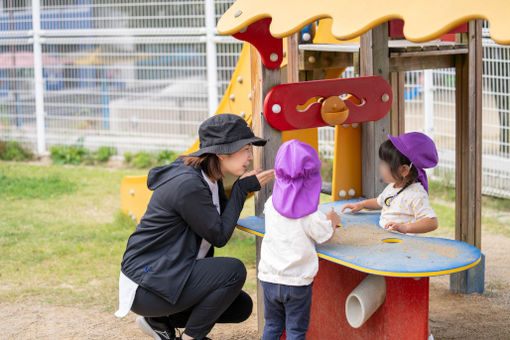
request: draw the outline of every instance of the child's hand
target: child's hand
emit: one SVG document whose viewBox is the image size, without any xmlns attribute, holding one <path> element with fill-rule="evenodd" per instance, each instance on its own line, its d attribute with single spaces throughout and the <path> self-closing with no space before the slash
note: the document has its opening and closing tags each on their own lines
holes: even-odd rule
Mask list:
<svg viewBox="0 0 510 340">
<path fill-rule="evenodd" d="M 351 209 L 351 212 L 354 213 L 359 211 L 363 209 L 364 208 L 360 201 L 359 203 L 352 203 L 346 204 L 342 207 L 341 212 L 342 212 L 346 209 Z"/>
<path fill-rule="evenodd" d="M 339 215 L 335 212 L 333 208 L 332 208 L 330 212 L 326 215 L 328 220 L 330 220 L 334 229 L 340 224 L 340 219 Z"/>
<path fill-rule="evenodd" d="M 398 231 L 398 232 L 406 234 L 408 231 L 408 226 L 406 225 L 394 222 L 388 222 L 385 226 L 384 228 L 387 229 L 394 231 Z"/>
</svg>

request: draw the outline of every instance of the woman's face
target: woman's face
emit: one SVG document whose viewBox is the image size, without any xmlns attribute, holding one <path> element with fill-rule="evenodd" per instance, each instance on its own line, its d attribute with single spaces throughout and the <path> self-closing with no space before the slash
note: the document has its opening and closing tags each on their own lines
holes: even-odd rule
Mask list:
<svg viewBox="0 0 510 340">
<path fill-rule="evenodd" d="M 249 168 L 250 162 L 253 160 L 252 145 L 246 145 L 235 153 L 228 155 L 221 154 L 217 154 L 220 161 L 220 164 L 223 175 L 230 174 L 239 177 L 243 175 Z"/>
</svg>

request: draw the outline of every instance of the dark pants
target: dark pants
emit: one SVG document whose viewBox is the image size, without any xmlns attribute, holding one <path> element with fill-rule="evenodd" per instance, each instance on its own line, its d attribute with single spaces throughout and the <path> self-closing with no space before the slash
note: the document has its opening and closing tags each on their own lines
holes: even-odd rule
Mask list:
<svg viewBox="0 0 510 340">
<path fill-rule="evenodd" d="M 276 284 L 265 282 L 261 282 L 264 295 L 264 311 L 265 323 L 262 340 L 279 340 L 284 330 L 286 330 L 286 336 L 288 340 L 304 340 L 309 325 L 312 294 L 312 284 L 305 286 L 291 286 Z"/>
<path fill-rule="evenodd" d="M 241 290 L 246 278 L 246 269 L 242 262 L 233 258 L 218 258 L 202 258 L 197 261 L 185 286 L 177 302 L 172 304 L 155 294 L 142 287 L 138 287 L 131 310 L 135 313 L 149 318 L 149 323 L 153 325 L 156 323 L 167 324 L 169 328 L 185 328 L 184 333 L 196 339 L 201 339 L 207 335 L 216 323 L 238 323 L 244 321 L 251 315 L 253 304 L 250 296 Z"/>
</svg>

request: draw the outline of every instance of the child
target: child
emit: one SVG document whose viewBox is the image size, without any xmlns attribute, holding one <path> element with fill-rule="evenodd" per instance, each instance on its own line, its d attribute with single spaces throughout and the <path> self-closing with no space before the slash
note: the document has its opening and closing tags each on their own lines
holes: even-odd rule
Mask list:
<svg viewBox="0 0 510 340">
<path fill-rule="evenodd" d="M 437 151 L 434 143 L 427 135 L 417 132 L 410 132 L 397 137 L 388 135 L 389 139 L 381 144 L 379 149 L 380 167 L 380 174 L 382 178 L 388 185 L 378 197 L 362 201 L 358 203 L 344 205 L 342 212 L 349 207 L 353 213 L 365 208 L 375 210 L 382 209 L 380 220 L 380 226 L 386 229 L 397 231 L 403 233 L 426 233 L 437 229 L 437 217 L 430 205 L 428 199 L 428 186 L 427 175 L 423 169 L 436 166 L 438 161 Z"/>
<path fill-rule="evenodd" d="M 332 210 L 326 215 L 318 210 L 319 200 L 322 183 L 319 171 L 321 164 L 316 151 L 307 144 L 294 139 L 283 144 L 278 151 L 275 163 L 276 178 L 272 195 L 265 204 L 265 236 L 262 242 L 260 263 L 258 269 L 258 276 L 262 285 L 264 296 L 264 316 L 266 320 L 262 340 L 279 340 L 284 330 L 289 340 L 304 339 L 309 325 L 313 278 L 318 270 L 318 259 L 315 249 L 315 242 L 322 243 L 329 241 L 333 236 L 336 225 L 340 223 L 339 216 Z"/>
</svg>

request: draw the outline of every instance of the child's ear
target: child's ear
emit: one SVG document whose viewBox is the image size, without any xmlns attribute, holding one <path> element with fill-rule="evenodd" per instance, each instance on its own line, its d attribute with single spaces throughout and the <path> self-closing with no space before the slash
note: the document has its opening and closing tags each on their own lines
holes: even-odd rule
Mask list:
<svg viewBox="0 0 510 340">
<path fill-rule="evenodd" d="M 401 176 L 405 178 L 406 177 L 408 176 L 410 172 L 410 168 L 409 165 L 401 165 L 400 168 L 400 172 Z"/>
</svg>

